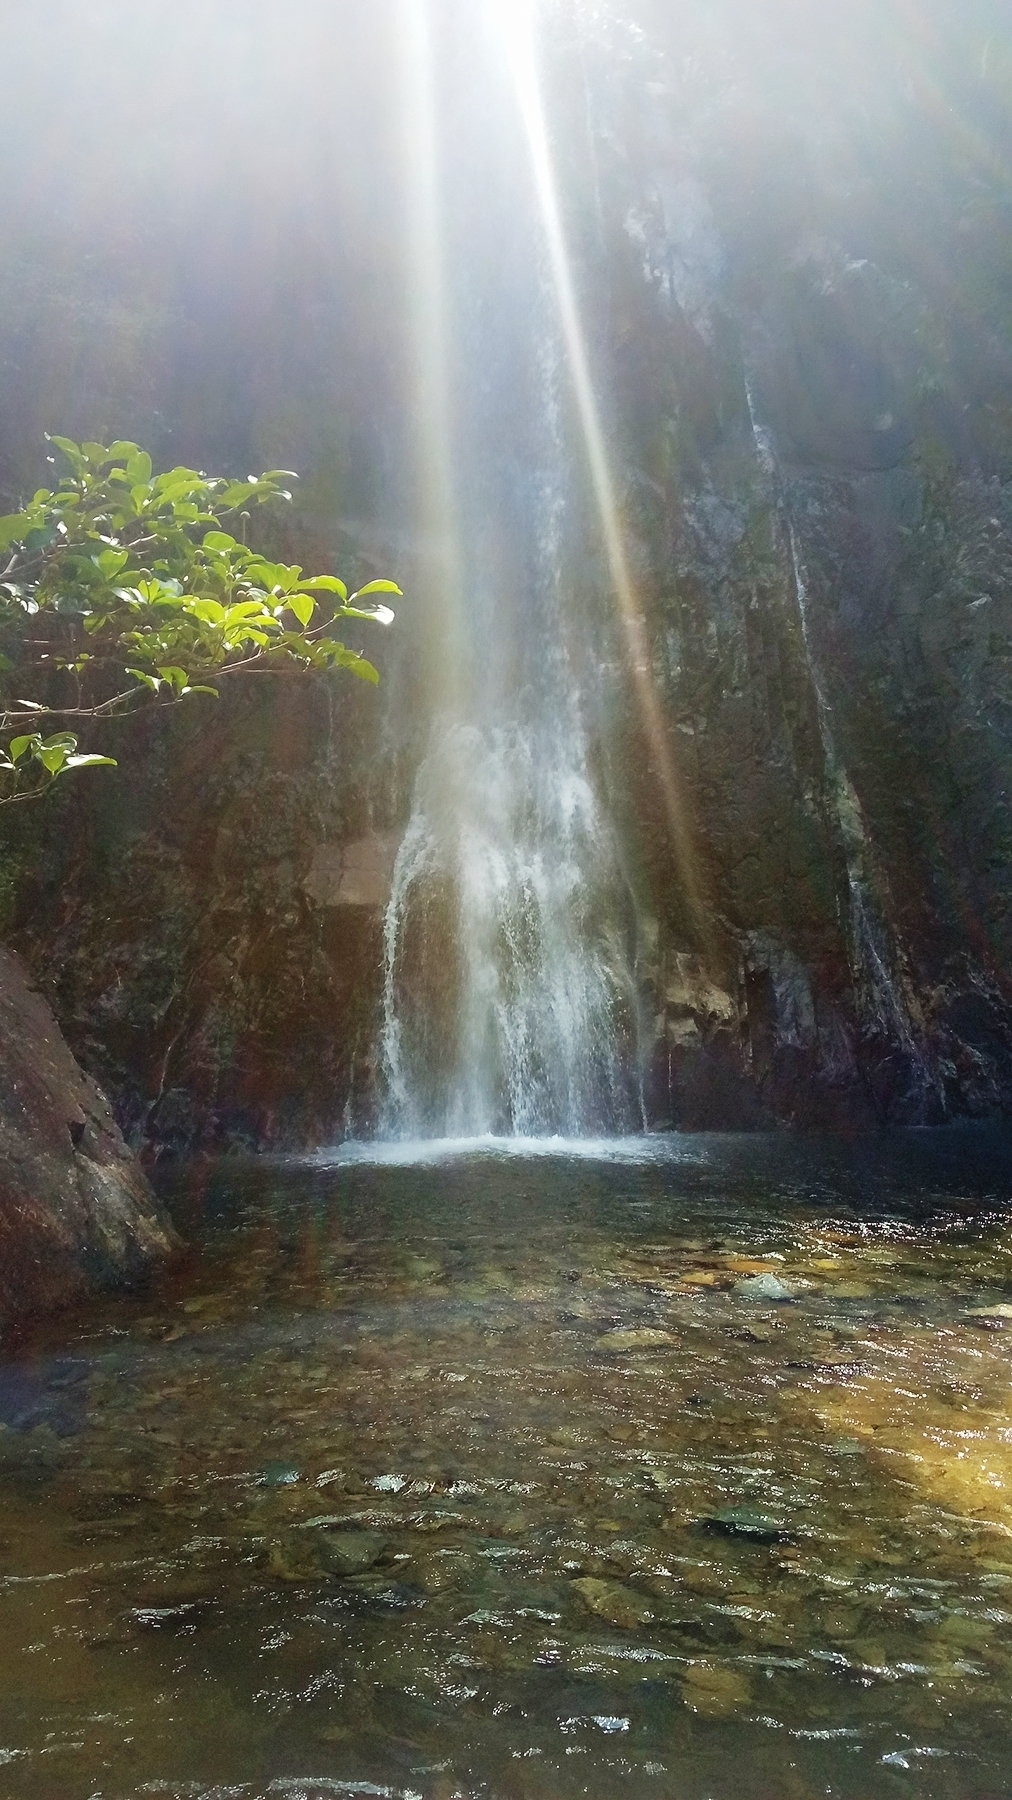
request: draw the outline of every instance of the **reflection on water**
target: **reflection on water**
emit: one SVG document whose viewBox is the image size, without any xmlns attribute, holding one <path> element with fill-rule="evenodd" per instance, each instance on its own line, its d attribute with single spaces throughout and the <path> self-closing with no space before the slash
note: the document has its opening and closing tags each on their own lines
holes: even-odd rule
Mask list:
<svg viewBox="0 0 1012 1800">
<path fill-rule="evenodd" d="M 524 1156 L 490 1144 L 413 1161 L 357 1151 L 311 1165 L 224 1164 L 181 1171 L 170 1199 L 194 1250 L 156 1293 L 89 1309 L 0 1370 L 0 1792 L 28 1800 L 121 1800 L 127 1796 L 389 1795 L 430 1800 L 641 1800 L 870 1800 L 892 1795 L 977 1800 L 1012 1794 L 1012 1213 L 1012 1154 L 997 1141 L 967 1134 L 851 1146 L 757 1138 L 654 1139 L 580 1155 L 558 1143 Z"/>
</svg>

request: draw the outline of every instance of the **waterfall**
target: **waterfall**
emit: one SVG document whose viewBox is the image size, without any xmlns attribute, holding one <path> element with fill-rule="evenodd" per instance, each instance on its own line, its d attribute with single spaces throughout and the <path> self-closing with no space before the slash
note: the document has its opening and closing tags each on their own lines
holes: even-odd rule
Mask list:
<svg viewBox="0 0 1012 1800">
<path fill-rule="evenodd" d="M 428 747 L 415 781 L 410 818 L 397 858 L 384 932 L 385 966 L 381 1055 L 385 1099 L 380 1129 L 394 1137 L 594 1135 L 640 1129 L 635 911 L 600 771 L 608 701 L 601 689 L 608 646 L 593 621 L 593 557 L 587 556 L 586 494 L 561 332 L 515 99 L 504 87 L 502 57 L 483 60 L 481 40 L 468 58 L 468 98 L 439 123 L 453 137 L 443 162 L 449 240 L 439 301 L 446 309 L 452 440 L 448 450 L 457 598 L 444 612 L 448 674 L 434 701 Z"/>
<path fill-rule="evenodd" d="M 557 458 L 535 498 L 528 585 L 511 599 L 527 629 L 524 677 L 515 683 L 495 651 L 495 617 L 477 605 L 472 625 L 485 653 L 471 657 L 468 690 L 457 715 L 435 720 L 429 751 L 416 777 L 411 817 L 398 855 L 385 923 L 385 971 L 382 1052 L 387 1091 L 385 1130 L 397 1136 L 588 1135 L 638 1128 L 634 914 L 614 832 L 593 775 L 582 701 L 566 639 L 571 624 L 563 558 L 565 502 L 557 486 L 564 464 L 550 388 L 543 400 Z"/>
</svg>

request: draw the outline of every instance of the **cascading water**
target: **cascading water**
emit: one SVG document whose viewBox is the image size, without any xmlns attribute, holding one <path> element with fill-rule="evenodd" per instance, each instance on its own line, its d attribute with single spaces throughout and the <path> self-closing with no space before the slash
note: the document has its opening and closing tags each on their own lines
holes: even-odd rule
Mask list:
<svg viewBox="0 0 1012 1800">
<path fill-rule="evenodd" d="M 447 289 L 451 317 L 454 527 L 460 583 L 447 695 L 436 698 L 429 748 L 415 783 L 411 817 L 398 855 L 386 921 L 382 1057 L 387 1091 L 383 1130 L 390 1136 L 579 1135 L 639 1129 L 635 910 L 595 768 L 600 730 L 599 657 L 585 657 L 583 639 L 593 633 L 576 569 L 584 553 L 581 486 L 557 319 L 515 102 L 478 54 L 468 61 L 471 101 L 463 124 L 459 105 L 449 127 L 457 136 L 443 165 L 453 183 Z"/>
<path fill-rule="evenodd" d="M 593 779 L 581 701 L 565 642 L 567 626 L 562 550 L 565 507 L 550 470 L 541 475 L 527 583 L 510 596 L 527 641 L 521 682 L 496 651 L 495 607 L 476 605 L 471 625 L 483 652 L 472 659 L 469 691 L 457 715 L 436 720 L 430 750 L 416 780 L 412 815 L 399 853 L 385 925 L 386 968 L 382 1049 L 388 1087 L 386 1130 L 400 1135 L 579 1135 L 640 1125 L 635 1082 L 636 991 L 633 970 L 634 918 L 615 839 Z M 545 393 L 546 417 L 556 414 L 550 391 Z"/>
</svg>

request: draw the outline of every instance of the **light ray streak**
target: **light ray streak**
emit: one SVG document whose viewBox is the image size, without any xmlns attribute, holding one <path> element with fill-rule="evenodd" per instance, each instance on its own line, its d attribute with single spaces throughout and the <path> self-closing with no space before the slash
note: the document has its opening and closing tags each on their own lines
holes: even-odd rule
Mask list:
<svg viewBox="0 0 1012 1800">
<path fill-rule="evenodd" d="M 436 82 L 436 59 L 429 0 L 399 0 L 398 9 L 406 206 L 406 239 L 409 312 L 413 335 L 413 454 L 425 556 L 436 625 L 426 638 L 433 663 L 433 687 L 447 713 L 458 709 L 463 672 L 462 555 L 455 491 L 445 227 Z"/>
<path fill-rule="evenodd" d="M 685 807 L 651 667 L 649 641 L 626 550 L 605 435 L 598 406 L 562 216 L 535 55 L 535 33 L 531 0 L 498 0 L 496 24 L 507 55 L 526 136 L 563 335 L 607 562 L 626 642 L 642 723 L 661 787 L 670 835 L 684 891 L 699 930 L 705 930 L 705 910 L 702 904 Z"/>
</svg>

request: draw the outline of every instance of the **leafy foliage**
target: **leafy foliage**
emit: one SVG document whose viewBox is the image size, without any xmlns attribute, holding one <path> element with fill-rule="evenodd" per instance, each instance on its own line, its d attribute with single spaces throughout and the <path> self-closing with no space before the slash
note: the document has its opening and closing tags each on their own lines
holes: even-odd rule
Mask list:
<svg viewBox="0 0 1012 1800">
<path fill-rule="evenodd" d="M 37 797 L 69 770 L 113 762 L 109 756 L 79 753 L 75 729 L 46 730 L 51 723 L 118 718 L 144 705 L 176 703 L 195 693 L 217 695 L 220 679 L 254 671 L 297 673 L 344 670 L 376 683 L 375 666 L 333 634 L 335 621 L 349 617 L 388 625 L 394 615 L 380 597 L 401 592 L 392 580 L 369 581 L 355 595 L 333 574 L 305 575 L 301 567 L 272 561 L 244 542 L 252 510 L 270 502 L 290 500 L 290 472 L 275 470 L 238 482 L 180 467 L 155 476 L 150 456 L 130 441 L 104 445 L 52 438 L 69 467 L 54 490 L 40 489 L 22 511 L 0 519 L 0 805 Z M 22 697 L 42 688 L 41 699 Z"/>
</svg>

